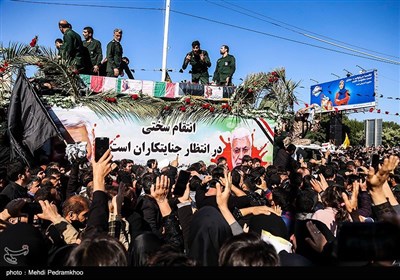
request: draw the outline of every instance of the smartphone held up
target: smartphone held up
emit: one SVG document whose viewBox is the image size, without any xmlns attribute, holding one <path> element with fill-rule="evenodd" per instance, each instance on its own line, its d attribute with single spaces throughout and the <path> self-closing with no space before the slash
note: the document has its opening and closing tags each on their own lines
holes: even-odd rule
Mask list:
<svg viewBox="0 0 400 280">
<path fill-rule="evenodd" d="M 109 142 L 110 142 L 108 137 L 96 137 L 94 147 L 95 145 L 95 160 L 96 162 L 99 161 L 99 160 L 109 148 Z"/>
<path fill-rule="evenodd" d="M 188 171 L 184 170 L 180 170 L 175 185 L 173 192 L 174 195 L 178 197 L 182 197 L 186 189 L 186 186 L 189 181 L 191 177 L 191 173 Z"/>
</svg>

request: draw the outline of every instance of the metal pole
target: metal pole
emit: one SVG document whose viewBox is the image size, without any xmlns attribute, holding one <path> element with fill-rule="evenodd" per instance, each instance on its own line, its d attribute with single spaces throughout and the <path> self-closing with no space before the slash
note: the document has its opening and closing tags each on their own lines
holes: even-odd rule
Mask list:
<svg viewBox="0 0 400 280">
<path fill-rule="evenodd" d="M 169 22 L 170 4 L 170 0 L 166 0 L 165 16 L 164 31 L 163 51 L 162 66 L 162 72 L 161 81 L 165 81 L 167 68 L 167 61 L 168 41 L 168 36 Z"/>
</svg>

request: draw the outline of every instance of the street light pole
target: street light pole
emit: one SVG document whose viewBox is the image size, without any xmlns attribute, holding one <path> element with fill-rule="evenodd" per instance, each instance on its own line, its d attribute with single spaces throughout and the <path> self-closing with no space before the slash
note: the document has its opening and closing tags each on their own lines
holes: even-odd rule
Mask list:
<svg viewBox="0 0 400 280">
<path fill-rule="evenodd" d="M 169 24 L 170 4 L 170 0 L 166 0 L 165 16 L 164 29 L 163 51 L 162 66 L 162 72 L 161 81 L 165 81 L 167 68 L 167 61 L 168 41 L 168 36 Z"/>
</svg>

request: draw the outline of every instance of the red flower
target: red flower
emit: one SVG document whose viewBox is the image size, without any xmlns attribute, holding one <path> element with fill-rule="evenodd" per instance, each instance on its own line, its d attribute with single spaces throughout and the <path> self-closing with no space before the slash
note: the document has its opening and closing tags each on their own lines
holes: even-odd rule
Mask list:
<svg viewBox="0 0 400 280">
<path fill-rule="evenodd" d="M 37 41 L 38 37 L 36 36 L 31 40 L 30 45 L 32 48 L 36 46 Z"/>
<path fill-rule="evenodd" d="M 185 106 L 181 106 L 179 109 L 180 111 L 185 112 L 186 111 L 186 107 Z"/>
<path fill-rule="evenodd" d="M 120 137 L 119 133 L 118 136 L 117 134 L 115 138 L 119 138 Z"/>
<path fill-rule="evenodd" d="M 227 111 L 231 111 L 231 106 L 227 103 L 226 103 L 222 105 L 221 108 L 222 109 Z"/>
<path fill-rule="evenodd" d="M 190 104 L 191 102 L 190 96 L 189 98 L 186 98 L 185 101 L 186 104 Z"/>
<path fill-rule="evenodd" d="M 164 107 L 165 112 L 166 111 L 167 111 L 171 109 L 171 106 L 167 105 Z"/>
<path fill-rule="evenodd" d="M 210 105 L 209 103 L 204 103 L 202 106 L 202 108 L 207 109 L 211 106 Z"/>
<path fill-rule="evenodd" d="M 248 93 L 253 93 L 253 89 L 249 88 L 248 91 Z"/>
<path fill-rule="evenodd" d="M 275 80 L 273 78 L 269 78 L 269 83 L 271 83 Z"/>
<path fill-rule="evenodd" d="M 4 73 L 6 70 L 6 68 L 2 67 L 0 69 L 0 73 Z"/>
<path fill-rule="evenodd" d="M 273 76 L 277 76 L 277 71 L 276 73 L 275 71 L 271 73 Z"/>
<path fill-rule="evenodd" d="M 133 100 L 137 100 L 139 97 L 140 96 L 136 94 L 132 94 L 131 97 Z"/>
<path fill-rule="evenodd" d="M 378 108 L 377 113 L 380 113 L 382 111 L 379 109 Z"/>
<path fill-rule="evenodd" d="M 211 107 L 209 108 L 210 112 L 214 112 L 215 110 L 215 108 L 213 107 Z"/>
<path fill-rule="evenodd" d="M 117 101 L 118 100 L 114 97 L 105 97 L 105 100 L 110 103 L 116 103 Z"/>
<path fill-rule="evenodd" d="M 374 110 L 374 108 L 370 108 L 369 111 L 369 112 L 373 112 Z"/>
<path fill-rule="evenodd" d="M 9 65 L 7 61 L 4 62 L 4 67 L 6 67 L 6 69 Z"/>
</svg>

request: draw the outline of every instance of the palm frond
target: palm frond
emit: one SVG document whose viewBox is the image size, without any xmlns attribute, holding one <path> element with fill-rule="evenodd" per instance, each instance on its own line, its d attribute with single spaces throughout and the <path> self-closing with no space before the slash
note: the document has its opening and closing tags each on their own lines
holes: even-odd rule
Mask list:
<svg viewBox="0 0 400 280">
<path fill-rule="evenodd" d="M 70 108 L 77 106 L 86 106 L 101 116 L 111 119 L 119 118 L 124 119 L 130 118 L 141 119 L 162 119 L 167 123 L 174 123 L 178 121 L 213 123 L 228 118 L 240 122 L 250 118 L 261 117 L 277 120 L 282 119 L 290 119 L 293 114 L 293 104 L 297 101 L 294 92 L 299 84 L 287 79 L 284 68 L 279 68 L 272 71 L 249 74 L 241 85 L 236 88 L 230 99 L 221 101 L 209 100 L 193 96 L 185 96 L 179 99 L 165 99 L 148 96 L 141 93 L 137 95 L 120 95 L 114 91 L 104 92 L 100 94 L 94 93 L 84 85 L 79 75 L 74 72 L 72 61 L 60 59 L 56 50 L 36 45 L 32 48 L 29 44 L 11 43 L 5 47 L 0 42 L 0 66 L 6 70 L 4 74 L 10 75 L 18 68 L 32 65 L 37 67 L 36 79 L 45 81 L 50 84 L 55 94 L 41 97 L 46 104 Z M 0 97 L 6 96 L 4 87 L 0 87 Z M 0 100 L 0 106 L 4 105 L 4 100 Z"/>
</svg>

